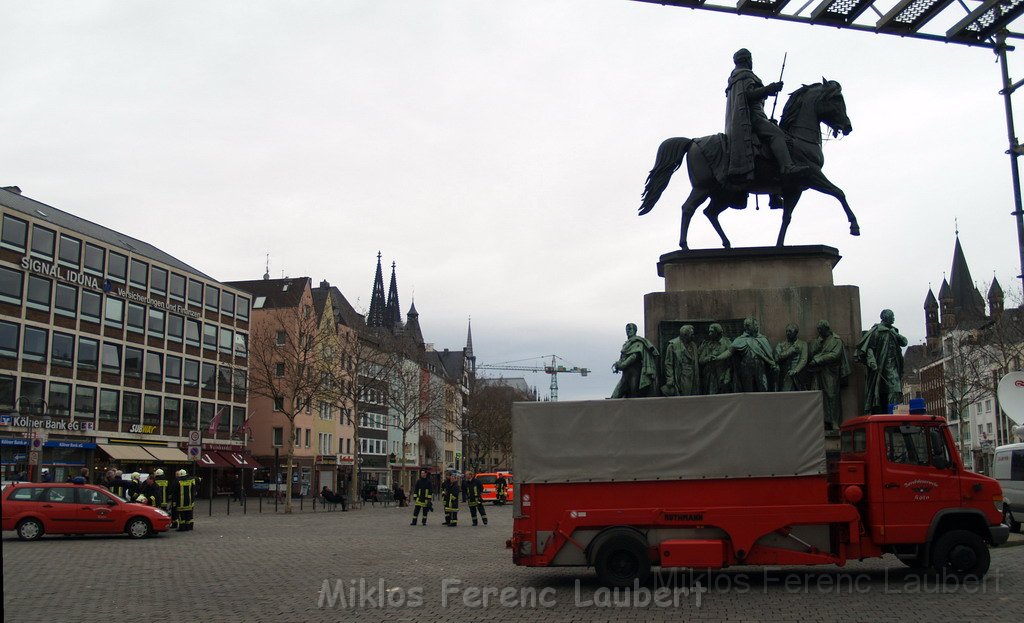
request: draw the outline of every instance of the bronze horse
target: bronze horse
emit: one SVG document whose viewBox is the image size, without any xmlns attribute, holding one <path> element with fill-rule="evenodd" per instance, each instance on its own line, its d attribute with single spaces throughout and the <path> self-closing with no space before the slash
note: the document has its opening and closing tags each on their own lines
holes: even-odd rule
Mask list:
<svg viewBox="0 0 1024 623">
<path fill-rule="evenodd" d="M 647 179 L 642 204 L 638 211 L 641 216 L 651 211 L 685 157 L 692 189 L 682 208 L 680 247 L 686 250 L 688 227 L 697 208 L 710 198 L 710 203 L 703 211 L 719 235 L 725 248 L 732 247 L 717 217 L 729 207 L 746 208 L 746 193 L 781 195 L 782 205 L 783 215 L 777 246 L 782 246 L 794 210 L 804 190 L 812 189 L 836 198 L 841 204 L 849 221 L 851 235 L 860 235 L 859 226 L 842 190 L 829 181 L 820 168 L 824 165 L 820 124 L 824 123 L 831 129 L 833 137 L 850 134 L 852 129 L 839 82 L 822 78 L 822 82 L 804 86 L 792 93 L 783 110 L 780 125 L 787 135 L 794 164 L 808 165 L 808 171 L 788 179 L 779 179 L 777 166 L 759 154 L 756 159 L 755 178 L 743 188 L 729 187 L 716 178 L 714 165 L 710 163 L 701 148 L 691 149 L 695 142 L 707 141 L 719 154 L 724 152 L 724 134 L 694 139 L 679 137 L 666 139 L 659 147 L 655 164 Z"/>
</svg>

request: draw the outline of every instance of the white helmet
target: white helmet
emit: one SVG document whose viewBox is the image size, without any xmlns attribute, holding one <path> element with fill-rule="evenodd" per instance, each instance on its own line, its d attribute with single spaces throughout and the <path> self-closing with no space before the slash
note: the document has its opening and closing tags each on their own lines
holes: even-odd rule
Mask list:
<svg viewBox="0 0 1024 623">
<path fill-rule="evenodd" d="M 164 475 L 164 471 L 161 469 L 157 469 L 154 473 L 155 476 L 162 476 Z"/>
<path fill-rule="evenodd" d="M 148 501 L 145 495 L 141 494 L 137 496 L 136 501 L 136 502 L 143 503 L 147 503 Z"/>
<path fill-rule="evenodd" d="M 177 472 L 176 471 L 176 476 L 180 478 L 185 477 L 187 474 L 186 470 L 182 469 Z"/>
<path fill-rule="evenodd" d="M 142 475 L 138 472 L 133 472 L 131 475 L 131 479 L 134 480 L 140 480 L 141 476 Z"/>
</svg>

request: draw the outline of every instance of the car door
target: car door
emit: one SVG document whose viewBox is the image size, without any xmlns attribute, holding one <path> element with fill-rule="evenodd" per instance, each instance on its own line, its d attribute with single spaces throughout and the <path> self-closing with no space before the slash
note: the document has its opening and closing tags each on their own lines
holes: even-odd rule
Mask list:
<svg viewBox="0 0 1024 623">
<path fill-rule="evenodd" d="M 894 425 L 883 428 L 886 452 L 882 468 L 882 490 L 884 525 L 884 538 L 886 543 L 924 543 L 932 520 L 941 509 L 960 506 L 960 493 L 959 476 L 948 447 L 944 429 L 936 425 Z"/>
<path fill-rule="evenodd" d="M 78 520 L 75 487 L 45 487 L 39 508 L 48 524 L 45 529 L 50 533 L 63 534 L 82 533 L 82 528 Z"/>
<path fill-rule="evenodd" d="M 109 533 L 120 532 L 124 517 L 124 508 L 125 503 L 118 500 L 112 495 L 96 489 L 86 488 L 79 488 L 78 493 L 78 507 L 77 511 L 79 520 L 89 533 Z"/>
</svg>

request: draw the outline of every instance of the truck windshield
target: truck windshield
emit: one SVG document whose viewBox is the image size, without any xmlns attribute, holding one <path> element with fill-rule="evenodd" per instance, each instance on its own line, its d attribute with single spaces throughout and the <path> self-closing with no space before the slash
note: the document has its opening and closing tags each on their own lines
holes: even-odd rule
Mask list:
<svg viewBox="0 0 1024 623">
<path fill-rule="evenodd" d="M 909 425 L 885 427 L 885 441 L 887 458 L 890 462 L 917 465 L 933 465 L 941 469 L 946 468 L 950 463 L 950 458 L 941 430 L 937 427 L 930 427 L 910 426 Z"/>
</svg>

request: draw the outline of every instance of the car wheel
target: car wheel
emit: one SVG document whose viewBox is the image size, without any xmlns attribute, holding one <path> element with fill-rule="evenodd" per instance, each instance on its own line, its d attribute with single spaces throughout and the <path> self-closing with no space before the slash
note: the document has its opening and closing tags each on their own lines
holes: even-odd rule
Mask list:
<svg viewBox="0 0 1024 623">
<path fill-rule="evenodd" d="M 148 520 L 138 517 L 130 520 L 129 521 L 126 526 L 126 531 L 129 536 L 136 539 L 148 536 L 151 532 L 151 526 Z"/>
<path fill-rule="evenodd" d="M 24 519 L 17 525 L 16 529 L 19 539 L 26 541 L 37 540 L 44 534 L 44 529 L 42 523 L 36 519 Z"/>
<path fill-rule="evenodd" d="M 600 582 L 609 587 L 631 587 L 635 583 L 646 584 L 650 574 L 651 563 L 646 545 L 638 535 L 626 532 L 617 532 L 603 538 L 594 554 L 594 567 Z"/>
<path fill-rule="evenodd" d="M 976 533 L 964 530 L 953 530 L 940 537 L 933 548 L 932 563 L 941 576 L 950 576 L 962 579 L 972 577 L 978 579 L 982 578 L 988 571 L 990 563 L 990 556 L 989 551 L 983 540 Z"/>
<path fill-rule="evenodd" d="M 1012 513 L 1009 508 L 1004 506 L 1003 513 L 1003 521 L 1009 528 L 1011 532 L 1017 533 L 1021 533 L 1021 522 L 1016 521 Z"/>
</svg>

